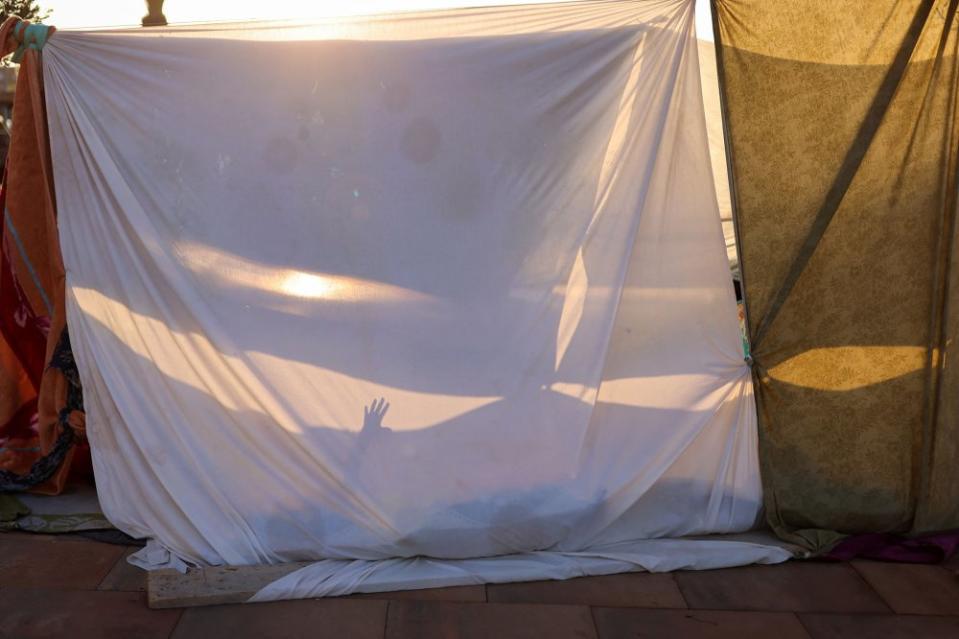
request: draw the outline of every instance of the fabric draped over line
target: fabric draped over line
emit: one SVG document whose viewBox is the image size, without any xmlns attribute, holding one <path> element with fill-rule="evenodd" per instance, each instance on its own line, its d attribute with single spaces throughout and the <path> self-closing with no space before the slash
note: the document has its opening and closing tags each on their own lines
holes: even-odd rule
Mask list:
<svg viewBox="0 0 959 639">
<path fill-rule="evenodd" d="M 0 452 L 0 491 L 30 491 L 48 494 L 60 493 L 69 477 L 75 456 L 87 457 L 86 443 L 79 444 L 84 432 L 84 412 L 66 330 L 64 304 L 64 271 L 60 250 L 50 160 L 40 51 L 35 48 L 20 49 L 22 56 L 12 115 L 17 124 L 12 133 L 0 200 L 4 204 L 0 269 Z M 3 57 L 21 47 L 12 31 L 23 22 L 11 16 L 0 29 Z"/>
<path fill-rule="evenodd" d="M 71 331 L 82 381 L 99 495 L 106 514 L 121 530 L 154 542 L 135 559 L 143 566 L 317 561 L 257 596 L 262 600 L 365 590 L 783 561 L 790 553 L 759 543 L 665 538 L 747 530 L 755 524 L 761 500 L 751 382 L 742 355 L 733 294 L 713 189 L 691 1 L 630 0 L 464 9 L 282 24 L 256 23 L 54 34 L 44 50 L 44 73 Z"/>
<path fill-rule="evenodd" d="M 957 0 L 855 0 L 800 3 L 764 0 L 715 0 L 720 79 L 726 110 L 740 251 L 760 424 L 760 452 L 768 521 L 781 536 L 816 550 L 827 549 L 844 534 L 874 532 L 918 533 L 959 528 L 959 379 L 956 372 L 957 302 L 956 217 L 959 66 Z"/>
</svg>

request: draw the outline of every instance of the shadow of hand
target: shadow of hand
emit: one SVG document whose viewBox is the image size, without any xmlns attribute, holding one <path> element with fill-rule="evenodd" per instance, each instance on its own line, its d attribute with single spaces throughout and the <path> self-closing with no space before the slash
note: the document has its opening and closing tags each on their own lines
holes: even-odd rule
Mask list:
<svg viewBox="0 0 959 639">
<path fill-rule="evenodd" d="M 362 432 L 383 431 L 390 431 L 382 426 L 383 419 L 390 406 L 383 397 L 378 400 L 374 400 L 370 406 L 364 407 L 364 419 L 362 428 Z"/>
</svg>

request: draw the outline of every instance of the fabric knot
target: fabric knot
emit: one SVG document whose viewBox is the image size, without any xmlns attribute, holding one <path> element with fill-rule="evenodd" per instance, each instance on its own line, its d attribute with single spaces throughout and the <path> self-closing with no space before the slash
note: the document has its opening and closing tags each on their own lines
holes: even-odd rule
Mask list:
<svg viewBox="0 0 959 639">
<path fill-rule="evenodd" d="M 18 63 L 21 61 L 27 49 L 41 50 L 45 45 L 50 33 L 50 27 L 42 24 L 35 24 L 23 21 L 14 28 L 15 38 L 20 42 L 20 46 L 17 48 L 12 57 L 13 62 Z"/>
</svg>

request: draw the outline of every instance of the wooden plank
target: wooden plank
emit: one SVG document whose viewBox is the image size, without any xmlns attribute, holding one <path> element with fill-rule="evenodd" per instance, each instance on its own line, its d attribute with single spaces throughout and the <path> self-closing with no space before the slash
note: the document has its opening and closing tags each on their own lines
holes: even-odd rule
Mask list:
<svg viewBox="0 0 959 639">
<path fill-rule="evenodd" d="M 190 568 L 184 575 L 172 569 L 153 571 L 148 573 L 148 606 L 155 609 L 237 603 L 244 603 L 264 586 L 311 563 L 301 562 L 275 565 L 251 566 L 233 566 Z"/>
</svg>

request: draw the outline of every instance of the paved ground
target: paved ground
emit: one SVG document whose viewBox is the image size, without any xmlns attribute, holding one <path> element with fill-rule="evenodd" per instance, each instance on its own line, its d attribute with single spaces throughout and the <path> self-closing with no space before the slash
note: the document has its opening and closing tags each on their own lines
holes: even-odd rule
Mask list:
<svg viewBox="0 0 959 639">
<path fill-rule="evenodd" d="M 431 639 L 435 638 L 500 639 L 642 639 L 667 638 L 690 639 L 959 639 L 959 559 L 945 567 L 856 562 L 845 564 L 803 562 L 712 571 L 623 575 L 566 581 L 479 586 L 331 599 L 157 611 L 146 608 L 144 573 L 123 561 L 130 549 L 75 538 L 8 533 L 0 534 L 0 639 L 60 638 L 180 639 L 257 638 Z"/>
</svg>

